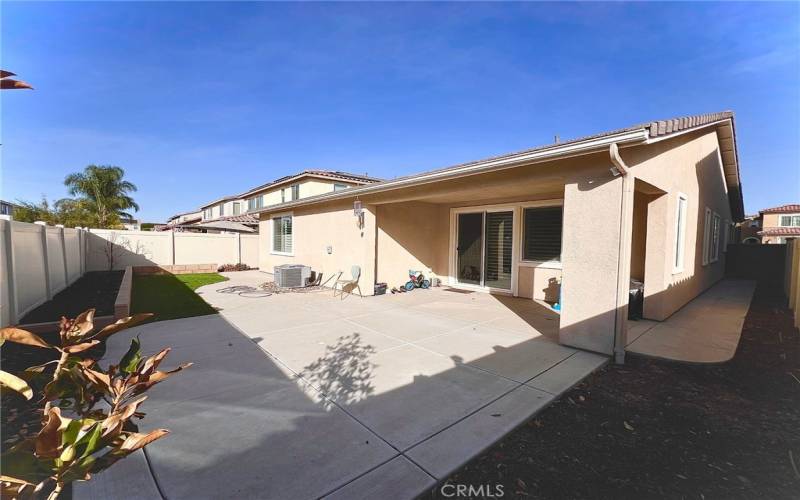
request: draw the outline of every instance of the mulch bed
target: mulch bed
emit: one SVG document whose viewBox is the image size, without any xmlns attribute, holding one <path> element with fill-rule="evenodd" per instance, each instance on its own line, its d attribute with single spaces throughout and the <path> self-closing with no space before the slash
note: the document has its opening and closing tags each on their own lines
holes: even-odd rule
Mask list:
<svg viewBox="0 0 800 500">
<path fill-rule="evenodd" d="M 754 498 L 786 499 L 800 497 L 800 339 L 779 288 L 759 285 L 747 316 L 735 359 L 720 365 L 692 365 L 628 355 L 625 365 L 608 365 L 566 393 L 545 410 L 467 464 L 448 479 L 448 483 L 471 485 L 475 492 L 480 485 L 503 486 L 504 498 L 676 498 L 721 499 Z M 447 498 L 437 486 L 426 497 Z"/>
<path fill-rule="evenodd" d="M 57 294 L 49 301 L 39 306 L 25 315 L 21 320 L 19 324 L 27 324 L 57 321 L 63 316 L 73 318 L 84 311 L 91 308 L 96 308 L 95 316 L 114 315 L 114 304 L 125 271 L 99 271 L 87 273 L 71 285 Z"/>
</svg>

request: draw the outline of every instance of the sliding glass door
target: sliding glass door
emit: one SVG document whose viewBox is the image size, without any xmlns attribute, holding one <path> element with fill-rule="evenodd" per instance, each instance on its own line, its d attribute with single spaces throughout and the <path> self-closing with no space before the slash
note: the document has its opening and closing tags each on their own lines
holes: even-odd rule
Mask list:
<svg viewBox="0 0 800 500">
<path fill-rule="evenodd" d="M 512 279 L 513 211 L 487 211 L 485 212 L 459 213 L 457 217 L 457 245 L 456 249 L 457 277 L 459 283 L 483 286 L 491 288 L 510 290 Z"/>
<path fill-rule="evenodd" d="M 483 266 L 482 256 L 483 248 L 483 213 L 463 213 L 458 215 L 458 229 L 457 258 L 458 270 L 457 277 L 459 283 L 478 285 L 482 285 L 482 275 L 481 270 Z"/>
</svg>

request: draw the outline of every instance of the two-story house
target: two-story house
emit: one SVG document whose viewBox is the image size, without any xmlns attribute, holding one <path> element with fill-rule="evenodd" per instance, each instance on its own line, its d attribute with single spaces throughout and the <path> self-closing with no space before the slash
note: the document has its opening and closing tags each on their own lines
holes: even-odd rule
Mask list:
<svg viewBox="0 0 800 500">
<path fill-rule="evenodd" d="M 763 244 L 781 244 L 785 243 L 789 240 L 800 237 L 800 204 L 789 204 L 771 208 L 760 211 L 759 216 L 761 229 L 757 233 Z"/>
<path fill-rule="evenodd" d="M 231 231 L 249 232 L 258 230 L 258 217 L 251 214 L 263 208 L 308 197 L 346 189 L 376 182 L 381 180 L 367 176 L 338 171 L 314 170 L 306 170 L 297 174 L 286 176 L 253 188 L 241 194 L 228 196 L 213 201 L 201 206 L 199 210 L 179 214 L 171 217 L 163 230 L 179 229 L 185 231 L 197 231 L 208 232 Z"/>
</svg>

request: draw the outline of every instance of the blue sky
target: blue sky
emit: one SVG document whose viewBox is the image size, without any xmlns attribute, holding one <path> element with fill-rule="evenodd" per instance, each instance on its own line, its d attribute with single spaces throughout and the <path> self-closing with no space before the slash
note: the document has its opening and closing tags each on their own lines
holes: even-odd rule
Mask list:
<svg viewBox="0 0 800 500">
<path fill-rule="evenodd" d="M 36 91 L 2 93 L 2 198 L 38 200 L 42 194 L 53 200 L 65 196 L 63 177 L 92 163 L 121 165 L 139 189 L 140 219 L 157 221 L 223 195 L 234 194 L 277 177 L 308 168 L 338 169 L 389 178 L 549 143 L 556 133 L 566 139 L 661 118 L 734 109 L 747 211 L 800 200 L 800 4 L 697 3 L 659 4 L 420 4 L 126 3 L 2 3 L 2 66 L 34 85 Z"/>
</svg>

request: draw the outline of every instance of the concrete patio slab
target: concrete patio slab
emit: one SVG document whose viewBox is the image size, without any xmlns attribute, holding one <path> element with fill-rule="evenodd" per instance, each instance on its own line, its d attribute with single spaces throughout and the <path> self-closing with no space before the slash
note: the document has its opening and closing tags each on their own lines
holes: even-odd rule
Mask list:
<svg viewBox="0 0 800 500">
<path fill-rule="evenodd" d="M 702 294 L 664 321 L 654 325 L 631 341 L 627 347 L 627 351 L 665 359 L 699 363 L 718 363 L 730 360 L 734 355 L 737 348 L 743 325 L 755 288 L 755 282 L 751 281 L 726 279 L 718 283 Z"/>
<path fill-rule="evenodd" d="M 417 311 L 412 313 L 404 309 L 391 309 L 348 318 L 354 323 L 407 342 L 415 342 L 461 328 L 466 327 L 473 323 L 457 318 L 446 318 L 433 314 Z"/>
<path fill-rule="evenodd" d="M 77 481 L 72 484 L 74 498 L 116 499 L 137 500 L 150 500 L 162 498 L 155 482 L 151 474 L 143 450 L 138 450 L 125 459 L 119 462 L 105 471 L 91 481 Z"/>
<path fill-rule="evenodd" d="M 170 405 L 147 414 L 151 425 L 169 427 L 175 431 L 168 437 L 151 445 L 148 450 L 155 475 L 167 498 L 316 498 L 396 455 L 396 451 L 337 407 L 326 409 L 312 402 L 289 381 L 278 384 L 267 383 L 231 389 L 205 397 Z"/>
<path fill-rule="evenodd" d="M 329 500 L 371 500 L 383 498 L 388 498 L 400 500 L 415 498 L 435 485 L 436 480 L 423 470 L 403 456 L 399 456 L 373 470 L 324 497 Z"/>
<path fill-rule="evenodd" d="M 559 395 L 608 362 L 609 357 L 584 351 L 578 351 L 567 358 L 526 383 L 528 386 L 542 390 L 555 395 Z"/>
<path fill-rule="evenodd" d="M 438 479 L 443 479 L 460 466 L 469 458 L 476 455 L 521 424 L 551 401 L 553 396 L 545 392 L 524 386 L 520 386 L 459 422 L 408 450 L 407 455 L 414 461 Z"/>
<path fill-rule="evenodd" d="M 146 353 L 156 352 L 164 346 L 174 346 L 164 365 L 167 369 L 185 361 L 195 365 L 152 389 L 143 409 L 147 414 L 141 429 L 165 427 L 173 433 L 148 447 L 149 469 L 131 472 L 136 477 L 152 472 L 166 498 L 275 498 L 314 499 L 327 494 L 335 498 L 411 498 L 434 485 L 434 474 L 464 462 L 515 424 L 541 408 L 559 388 L 570 386 L 606 359 L 559 345 L 547 336 L 558 316 L 530 300 L 448 292 L 441 288 L 396 295 L 338 300 L 330 292 L 284 293 L 256 299 L 216 292 L 221 286 L 257 285 L 270 278 L 259 272 L 229 273 L 230 281 L 200 288 L 201 296 L 221 310 L 220 314 L 147 324 L 118 334 L 108 341 L 106 360 L 116 363 L 134 336 L 139 335 Z M 75 498 L 104 498 L 101 473 L 95 480 L 101 489 L 85 490 Z M 404 453 L 415 448 L 433 464 L 421 467 Z M 442 439 L 463 434 L 472 436 L 447 448 Z"/>
<path fill-rule="evenodd" d="M 447 358 L 413 346 L 408 345 L 380 353 L 371 358 L 370 397 L 363 398 L 361 394 L 346 394 L 334 400 L 347 411 L 394 446 L 402 451 L 481 407 L 515 387 L 513 382 L 464 365 L 459 365 Z"/>
<path fill-rule="evenodd" d="M 417 345 L 434 351 L 450 358 L 522 383 L 527 381 L 574 353 L 574 349 L 557 344 L 542 336 L 531 337 L 527 335 L 500 330 L 486 323 L 442 335 L 417 343 Z"/>
</svg>

